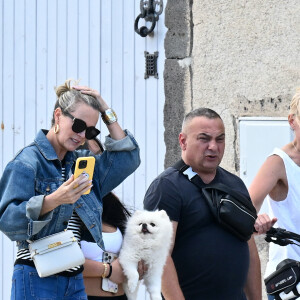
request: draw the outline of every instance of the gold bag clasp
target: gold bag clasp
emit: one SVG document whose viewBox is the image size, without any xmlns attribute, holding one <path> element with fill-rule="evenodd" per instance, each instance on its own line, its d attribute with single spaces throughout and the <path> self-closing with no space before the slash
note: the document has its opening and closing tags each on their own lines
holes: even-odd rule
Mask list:
<svg viewBox="0 0 300 300">
<path fill-rule="evenodd" d="M 56 242 L 48 245 L 49 250 L 50 249 L 61 245 L 63 243 L 59 241 L 60 242 Z"/>
</svg>

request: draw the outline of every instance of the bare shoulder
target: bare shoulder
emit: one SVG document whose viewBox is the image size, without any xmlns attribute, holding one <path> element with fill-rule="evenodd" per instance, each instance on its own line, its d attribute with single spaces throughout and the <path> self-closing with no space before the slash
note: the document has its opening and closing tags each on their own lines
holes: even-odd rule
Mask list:
<svg viewBox="0 0 300 300">
<path fill-rule="evenodd" d="M 287 189 L 287 181 L 284 163 L 281 157 L 277 155 L 270 155 L 265 161 L 259 170 L 257 174 L 249 187 L 249 193 L 255 207 L 258 212 L 266 196 L 274 191 L 274 189 L 281 188 Z"/>
<path fill-rule="evenodd" d="M 300 167 L 300 153 L 299 151 L 295 151 L 295 148 L 292 143 L 285 145 L 282 149 L 290 158 L 294 163 Z"/>
<path fill-rule="evenodd" d="M 264 163 L 261 168 L 264 171 L 268 173 L 272 176 L 276 176 L 279 179 L 284 179 L 286 176 L 285 168 L 284 163 L 281 157 L 277 155 L 274 154 L 274 155 L 269 156 Z"/>
</svg>

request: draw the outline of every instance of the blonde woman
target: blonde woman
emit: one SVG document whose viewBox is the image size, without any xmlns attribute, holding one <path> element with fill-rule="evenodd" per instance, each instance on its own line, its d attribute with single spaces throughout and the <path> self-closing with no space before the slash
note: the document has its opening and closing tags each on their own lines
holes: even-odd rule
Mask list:
<svg viewBox="0 0 300 300">
<path fill-rule="evenodd" d="M 21 150 L 16 156 L 6 167 L 0 182 L 0 230 L 13 241 L 17 241 L 18 251 L 14 268 L 11 299 L 87 299 L 85 291 L 82 273 L 83 267 L 79 266 L 52 276 L 40 278 L 37 273 L 28 249 L 28 240 L 36 240 L 61 231 L 67 228 L 72 230 L 78 239 L 83 238 L 94 241 L 104 249 L 102 234 L 101 214 L 102 210 L 102 197 L 111 191 L 136 169 L 140 163 L 139 148 L 134 138 L 128 131 L 124 131 L 118 123 L 116 114 L 106 103 L 97 91 L 85 86 L 72 86 L 72 81 L 68 80 L 56 89 L 57 98 L 53 113 L 52 125 L 50 130 L 40 130 L 32 143 Z M 105 144 L 106 149 L 102 155 L 96 155 L 88 150 L 78 150 L 79 146 L 91 139 L 95 138 L 100 132 L 96 127 L 100 114 L 109 131 Z M 85 156 L 94 156 L 96 161 L 93 182 L 81 176 L 74 180 L 73 174 L 76 158 Z M 92 191 L 87 195 L 83 195 L 90 187 Z"/>
<path fill-rule="evenodd" d="M 292 98 L 288 120 L 291 128 L 294 132 L 294 140 L 280 149 L 276 147 L 261 167 L 248 190 L 255 207 L 259 211 L 266 196 L 270 209 L 270 215 L 264 214 L 259 215 L 256 222 L 255 227 L 259 234 L 265 233 L 276 223 L 277 226 L 296 233 L 300 234 L 300 88 Z M 269 254 L 269 259 L 266 270 L 265 277 L 274 272 L 278 263 L 287 258 L 300 260 L 300 247 L 293 245 L 282 247 L 276 244 L 270 243 Z M 270 295 L 268 299 L 274 299 Z"/>
</svg>

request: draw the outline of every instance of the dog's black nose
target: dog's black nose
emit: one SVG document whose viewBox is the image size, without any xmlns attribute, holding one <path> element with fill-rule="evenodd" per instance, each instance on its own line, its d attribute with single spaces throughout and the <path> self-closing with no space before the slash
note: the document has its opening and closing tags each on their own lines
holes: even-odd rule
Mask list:
<svg viewBox="0 0 300 300">
<path fill-rule="evenodd" d="M 143 223 L 142 226 L 141 232 L 145 234 L 150 233 L 147 226 L 147 223 Z"/>
</svg>

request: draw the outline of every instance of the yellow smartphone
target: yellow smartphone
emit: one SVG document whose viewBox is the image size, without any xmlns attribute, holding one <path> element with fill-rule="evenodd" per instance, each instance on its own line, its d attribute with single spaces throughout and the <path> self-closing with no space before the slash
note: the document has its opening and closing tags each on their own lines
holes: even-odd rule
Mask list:
<svg viewBox="0 0 300 300">
<path fill-rule="evenodd" d="M 78 178 L 83 172 L 89 179 L 90 180 L 92 180 L 94 171 L 95 162 L 95 158 L 91 156 L 89 157 L 79 157 L 76 161 L 75 169 L 74 174 L 74 179 Z M 90 188 L 89 190 L 84 193 L 85 194 L 89 194 L 90 192 Z M 78 186 L 77 184 L 76 188 Z"/>
</svg>

